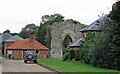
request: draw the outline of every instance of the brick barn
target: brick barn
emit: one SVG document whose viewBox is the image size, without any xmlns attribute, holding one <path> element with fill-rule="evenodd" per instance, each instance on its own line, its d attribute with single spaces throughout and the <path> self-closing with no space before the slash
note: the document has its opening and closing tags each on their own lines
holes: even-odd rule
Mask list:
<svg viewBox="0 0 120 74">
<path fill-rule="evenodd" d="M 26 51 L 36 51 L 37 53 L 37 58 L 46 58 L 46 55 L 48 48 L 43 45 L 37 41 L 35 39 L 34 33 L 30 33 L 29 36 L 29 38 L 21 40 L 17 40 L 17 41 L 11 44 L 11 45 L 6 48 L 6 53 L 7 57 L 11 58 L 22 59 L 24 58 L 24 55 Z"/>
<path fill-rule="evenodd" d="M 18 40 L 22 40 L 24 39 L 17 35 L 13 36 L 12 36 L 8 39 L 4 41 L 3 40 L 4 48 L 4 53 L 3 51 L 4 54 L 2 55 L 7 56 L 6 53 L 8 52 L 6 51 L 7 47 L 8 47 Z"/>
</svg>

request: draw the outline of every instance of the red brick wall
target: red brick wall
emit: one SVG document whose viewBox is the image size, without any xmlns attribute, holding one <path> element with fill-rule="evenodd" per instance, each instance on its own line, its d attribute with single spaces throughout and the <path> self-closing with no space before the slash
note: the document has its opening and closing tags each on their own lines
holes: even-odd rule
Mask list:
<svg viewBox="0 0 120 74">
<path fill-rule="evenodd" d="M 81 37 L 83 38 L 84 36 L 85 38 L 88 33 L 88 31 L 83 31 L 85 32 L 80 32 L 82 33 Z"/>
<path fill-rule="evenodd" d="M 8 47 L 14 43 L 15 42 L 5 42 L 4 45 L 4 55 L 5 57 L 7 53 L 6 52 L 7 47 Z"/>
<path fill-rule="evenodd" d="M 72 49 L 80 49 L 80 47 L 69 47 Z"/>
<path fill-rule="evenodd" d="M 7 43 L 4 43 L 4 56 L 6 56 L 6 53 Z"/>
<path fill-rule="evenodd" d="M 38 56 L 37 54 L 37 58 L 40 58 L 38 59 L 42 58 L 46 58 L 46 53 L 48 53 L 44 50 L 40 50 Z"/>
<path fill-rule="evenodd" d="M 82 38 L 87 36 L 88 32 L 89 31 L 80 32 L 83 34 L 81 36 Z M 101 32 L 99 31 L 90 31 L 92 32 L 96 32 L 96 34 L 99 34 Z"/>
<path fill-rule="evenodd" d="M 17 59 L 22 59 L 22 56 L 23 50 L 11 50 L 13 51 L 12 56 L 13 57 Z"/>
<path fill-rule="evenodd" d="M 13 57 L 17 59 L 23 59 L 23 50 L 14 50 L 13 48 L 12 52 L 13 50 L 12 57 Z M 39 50 L 39 54 L 37 54 L 37 58 L 39 59 L 42 58 L 46 58 L 46 51 L 44 50 Z M 30 51 L 36 51 L 34 50 L 27 50 Z"/>
</svg>

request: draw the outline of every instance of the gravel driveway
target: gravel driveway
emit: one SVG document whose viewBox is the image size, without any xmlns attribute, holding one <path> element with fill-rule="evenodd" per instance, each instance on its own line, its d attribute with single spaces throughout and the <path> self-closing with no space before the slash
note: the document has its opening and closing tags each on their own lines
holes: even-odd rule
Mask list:
<svg viewBox="0 0 120 74">
<path fill-rule="evenodd" d="M 23 60 L 8 60 L 4 58 L 1 60 L 3 60 L 2 65 L 2 72 L 52 72 L 50 71 L 49 70 L 42 67 L 38 65 L 33 63 L 29 63 L 29 61 L 26 65 L 26 62 L 25 64 Z"/>
</svg>

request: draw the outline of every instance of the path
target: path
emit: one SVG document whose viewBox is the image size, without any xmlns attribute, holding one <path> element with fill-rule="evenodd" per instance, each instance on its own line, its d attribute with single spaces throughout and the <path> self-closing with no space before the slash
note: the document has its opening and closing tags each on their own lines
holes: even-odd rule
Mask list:
<svg viewBox="0 0 120 74">
<path fill-rule="evenodd" d="M 21 60 L 8 60 L 4 58 L 1 60 L 3 60 L 2 65 L 2 72 L 52 72 L 50 71 L 49 70 L 42 67 L 37 64 L 31 63 L 27 63 L 27 64 L 23 62 L 25 61 Z"/>
</svg>

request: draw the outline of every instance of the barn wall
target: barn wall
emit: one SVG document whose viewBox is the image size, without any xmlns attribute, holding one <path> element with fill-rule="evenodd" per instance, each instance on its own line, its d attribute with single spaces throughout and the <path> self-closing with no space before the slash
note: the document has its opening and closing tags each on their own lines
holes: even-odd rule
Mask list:
<svg viewBox="0 0 120 74">
<path fill-rule="evenodd" d="M 89 31 L 82 31 L 84 32 L 80 32 L 82 33 L 81 38 L 87 37 L 87 35 Z M 89 32 L 96 32 L 96 34 L 102 33 L 99 31 L 94 30 Z"/>
<path fill-rule="evenodd" d="M 12 53 L 11 57 L 15 58 L 16 59 L 23 59 L 23 50 L 18 50 L 12 49 L 14 50 L 9 50 L 13 52 Z M 46 58 L 46 55 L 47 51 L 45 50 L 39 50 L 39 54 L 37 54 L 37 58 L 39 59 L 44 58 Z M 37 51 L 35 50 L 27 50 L 30 51 Z"/>
<path fill-rule="evenodd" d="M 23 50 L 11 50 L 13 51 L 12 56 L 14 58 L 19 59 L 23 59 L 22 56 Z"/>
<path fill-rule="evenodd" d="M 15 42 L 5 42 L 4 45 L 4 55 L 5 57 L 7 53 L 6 52 L 7 47 L 8 47 L 14 43 Z"/>
<path fill-rule="evenodd" d="M 80 47 L 69 47 L 72 49 L 80 49 Z"/>
<path fill-rule="evenodd" d="M 48 53 L 44 50 L 40 50 L 38 56 L 37 54 L 37 58 L 40 58 L 38 59 L 42 58 L 46 58 L 46 53 Z"/>
</svg>

